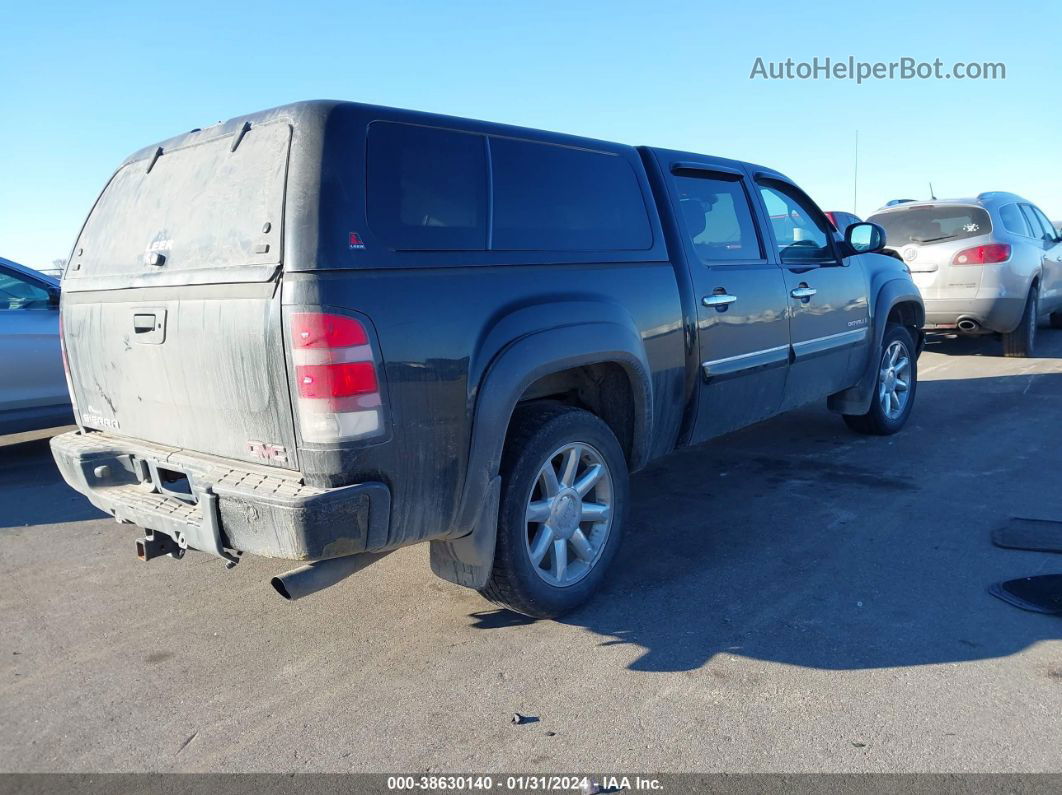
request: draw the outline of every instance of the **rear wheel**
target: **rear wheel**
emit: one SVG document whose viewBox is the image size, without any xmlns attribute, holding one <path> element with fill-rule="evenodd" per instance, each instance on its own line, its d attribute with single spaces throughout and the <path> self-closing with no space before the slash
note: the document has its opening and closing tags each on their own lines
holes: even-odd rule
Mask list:
<svg viewBox="0 0 1062 795">
<path fill-rule="evenodd" d="M 624 454 L 612 430 L 598 417 L 581 409 L 552 405 L 520 409 L 513 420 L 502 465 L 502 490 L 495 558 L 490 580 L 481 592 L 487 599 L 515 611 L 536 618 L 557 617 L 581 604 L 599 587 L 619 546 L 628 494 L 628 475 Z"/>
<path fill-rule="evenodd" d="M 1016 329 L 1010 333 L 1004 333 L 1002 337 L 1003 353 L 1005 357 L 1025 358 L 1034 356 L 1036 338 L 1037 334 L 1038 308 L 1038 288 L 1035 284 L 1030 290 L 1022 317 Z"/>
<path fill-rule="evenodd" d="M 906 422 L 913 406 L 917 385 L 917 361 L 915 344 L 909 331 L 903 326 L 891 324 L 886 327 L 882 344 L 873 399 L 869 411 L 861 415 L 844 415 L 844 420 L 851 429 L 860 433 L 876 435 L 890 435 L 900 430 Z"/>
</svg>

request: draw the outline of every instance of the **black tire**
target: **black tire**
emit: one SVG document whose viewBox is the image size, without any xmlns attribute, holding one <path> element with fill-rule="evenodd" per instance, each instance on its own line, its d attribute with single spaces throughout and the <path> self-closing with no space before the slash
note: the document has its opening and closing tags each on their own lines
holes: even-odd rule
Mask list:
<svg viewBox="0 0 1062 795">
<path fill-rule="evenodd" d="M 843 419 L 850 429 L 859 433 L 871 435 L 890 435 L 899 431 L 907 422 L 915 401 L 918 381 L 916 345 L 910 332 L 905 326 L 890 324 L 886 327 L 881 346 L 875 355 L 877 363 L 875 370 L 878 376 L 875 382 L 874 393 L 869 411 L 861 415 L 843 415 Z M 881 399 L 882 373 L 886 353 L 895 343 L 902 345 L 909 364 L 908 392 L 906 402 L 897 415 L 891 416 L 887 413 Z"/>
<path fill-rule="evenodd" d="M 607 424 L 591 412 L 556 404 L 541 404 L 518 409 L 511 423 L 501 468 L 502 488 L 494 563 L 489 581 L 480 592 L 488 600 L 514 611 L 535 618 L 553 618 L 568 612 L 587 600 L 601 584 L 620 544 L 629 492 L 627 464 L 621 446 Z M 530 541 L 539 528 L 527 520 L 528 506 L 542 487 L 540 475 L 551 454 L 574 442 L 590 447 L 589 455 L 596 453 L 607 471 L 609 494 L 611 502 L 611 518 L 593 562 L 588 564 L 575 558 L 574 563 L 589 568 L 578 581 L 562 587 L 549 583 L 538 573 L 531 558 Z M 592 533 L 592 522 L 577 524 L 579 530 Z M 556 566 L 555 541 L 546 546 Z M 600 493 L 596 485 L 590 496 Z"/>
<path fill-rule="evenodd" d="M 1051 327 L 1055 329 L 1062 329 L 1062 312 L 1056 312 L 1050 314 L 1049 319 Z"/>
<path fill-rule="evenodd" d="M 1016 329 L 1012 332 L 1002 334 L 1003 356 L 1013 358 L 1026 358 L 1034 356 L 1037 332 L 1038 314 L 1038 286 L 1034 285 L 1030 290 L 1022 317 Z"/>
</svg>

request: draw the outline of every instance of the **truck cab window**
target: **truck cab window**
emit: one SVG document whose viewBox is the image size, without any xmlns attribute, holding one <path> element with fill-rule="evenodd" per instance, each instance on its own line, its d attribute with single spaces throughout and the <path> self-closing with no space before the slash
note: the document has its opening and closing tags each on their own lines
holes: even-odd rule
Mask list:
<svg viewBox="0 0 1062 795">
<path fill-rule="evenodd" d="M 780 186 L 760 184 L 760 190 L 773 230 L 781 262 L 816 262 L 835 259 L 829 241 L 830 233 L 826 219 L 799 194 L 786 191 Z"/>
<path fill-rule="evenodd" d="M 676 176 L 675 181 L 683 226 L 701 263 L 745 261 L 764 259 L 756 231 L 748 198 L 740 181 L 710 177 Z"/>
</svg>

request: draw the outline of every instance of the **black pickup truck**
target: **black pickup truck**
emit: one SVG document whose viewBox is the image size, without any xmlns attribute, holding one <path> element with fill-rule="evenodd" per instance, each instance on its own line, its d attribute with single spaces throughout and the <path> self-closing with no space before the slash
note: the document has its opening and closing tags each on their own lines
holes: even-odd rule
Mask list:
<svg viewBox="0 0 1062 795">
<path fill-rule="evenodd" d="M 134 153 L 114 172 L 79 233 L 62 285 L 62 341 L 79 430 L 52 439 L 53 452 L 66 481 L 120 521 L 148 530 L 135 544 L 141 560 L 198 549 L 234 564 L 245 553 L 305 563 L 271 582 L 289 600 L 327 586 L 396 548 L 427 540 L 436 574 L 529 616 L 555 616 L 580 603 L 600 584 L 619 544 L 629 497 L 628 474 L 653 459 L 812 401 L 823 400 L 858 432 L 888 434 L 903 427 L 914 402 L 924 309 L 904 264 L 879 252 L 885 241 L 881 227 L 857 223 L 838 234 L 810 198 L 780 172 L 743 162 L 354 103 L 316 100 L 284 106 L 187 133 Z"/>
</svg>

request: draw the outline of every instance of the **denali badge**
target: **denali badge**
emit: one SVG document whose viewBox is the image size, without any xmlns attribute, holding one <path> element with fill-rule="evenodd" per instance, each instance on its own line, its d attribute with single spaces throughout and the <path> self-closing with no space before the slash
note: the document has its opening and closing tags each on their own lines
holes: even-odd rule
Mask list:
<svg viewBox="0 0 1062 795">
<path fill-rule="evenodd" d="M 246 443 L 247 450 L 254 456 L 266 461 L 271 461 L 279 463 L 283 463 L 287 462 L 287 458 L 286 449 L 282 446 L 252 440 Z"/>
</svg>

